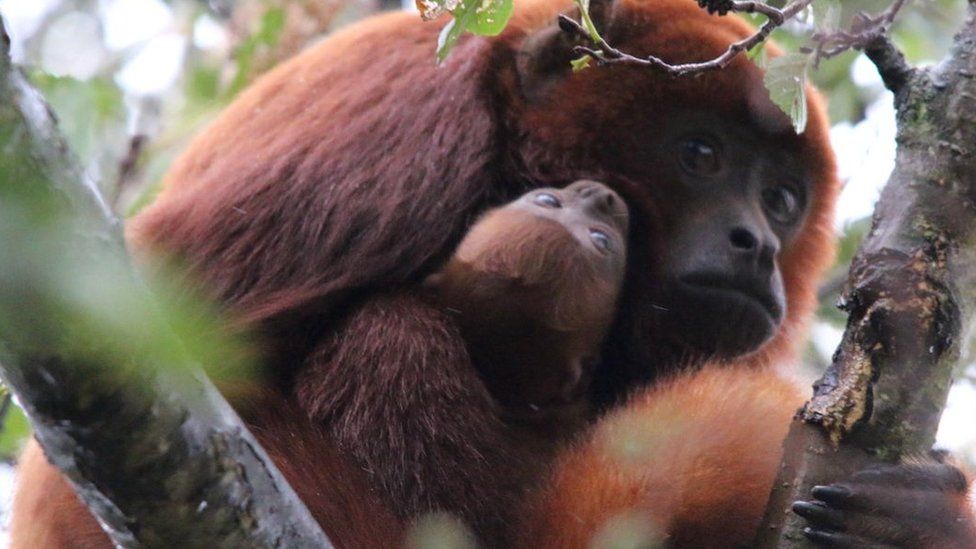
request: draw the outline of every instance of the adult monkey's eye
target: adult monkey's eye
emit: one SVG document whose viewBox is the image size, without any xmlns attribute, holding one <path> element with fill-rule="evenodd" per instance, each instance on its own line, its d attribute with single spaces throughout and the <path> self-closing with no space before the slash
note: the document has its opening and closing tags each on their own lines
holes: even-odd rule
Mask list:
<svg viewBox="0 0 976 549">
<path fill-rule="evenodd" d="M 562 205 L 558 198 L 554 195 L 549 193 L 539 193 L 534 197 L 533 202 L 537 204 L 545 207 L 554 208 L 561 208 Z"/>
<path fill-rule="evenodd" d="M 592 228 L 588 230 L 592 240 L 599 249 L 605 252 L 609 252 L 613 250 L 613 242 L 608 234 L 601 230 Z"/>
<path fill-rule="evenodd" d="M 800 200 L 799 191 L 791 185 L 777 185 L 763 190 L 761 196 L 764 207 L 773 219 L 781 223 L 790 223 L 796 220 L 800 212 Z"/>
<path fill-rule="evenodd" d="M 692 137 L 680 142 L 678 156 L 681 167 L 688 173 L 695 176 L 707 176 L 715 174 L 721 168 L 720 153 L 719 147 L 713 140 L 701 137 Z"/>
</svg>

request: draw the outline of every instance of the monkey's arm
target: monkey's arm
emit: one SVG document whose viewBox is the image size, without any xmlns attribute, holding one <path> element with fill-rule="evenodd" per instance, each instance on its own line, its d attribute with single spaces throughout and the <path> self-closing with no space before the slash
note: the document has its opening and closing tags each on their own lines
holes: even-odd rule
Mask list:
<svg viewBox="0 0 976 549">
<path fill-rule="evenodd" d="M 311 418 L 330 428 L 340 447 L 364 468 L 388 505 L 404 518 L 432 510 L 447 510 L 467 520 L 485 540 L 498 540 L 511 529 L 505 513 L 512 511 L 521 497 L 518 471 L 526 469 L 517 459 L 493 400 L 469 360 L 466 347 L 450 317 L 414 295 L 375 296 L 359 308 L 313 352 L 295 381 L 298 401 Z"/>
<path fill-rule="evenodd" d="M 526 519 L 521 543 L 522 547 L 587 548 L 595 537 L 618 535 L 629 527 L 674 547 L 732 547 L 752 541 L 781 458 L 781 445 L 794 409 L 803 401 L 794 384 L 771 373 L 709 368 L 654 386 L 603 419 L 578 446 L 567 451 L 556 466 L 550 484 L 536 495 Z"/>
</svg>

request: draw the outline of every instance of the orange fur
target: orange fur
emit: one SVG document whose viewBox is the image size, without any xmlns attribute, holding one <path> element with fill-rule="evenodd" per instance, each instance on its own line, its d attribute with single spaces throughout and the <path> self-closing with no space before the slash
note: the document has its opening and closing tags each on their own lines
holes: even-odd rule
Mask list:
<svg viewBox="0 0 976 549">
<path fill-rule="evenodd" d="M 39 549 L 71 547 L 81 549 L 111 547 L 104 532 L 94 518 L 80 503 L 72 487 L 61 473 L 48 463 L 39 445 L 32 439 L 20 457 L 17 474 L 17 487 L 12 507 L 11 528 L 11 549 Z"/>
<path fill-rule="evenodd" d="M 700 372 L 668 380 L 634 396 L 627 405 L 605 417 L 586 439 L 559 460 L 550 485 L 538 494 L 525 519 L 524 547 L 588 548 L 599 534 L 622 526 L 620 520 L 635 516 L 651 537 L 675 547 L 702 548 L 735 547 L 752 541 L 781 458 L 781 447 L 791 416 L 803 400 L 795 384 L 771 373 L 757 372 L 748 375 L 726 368 L 709 367 Z"/>
</svg>

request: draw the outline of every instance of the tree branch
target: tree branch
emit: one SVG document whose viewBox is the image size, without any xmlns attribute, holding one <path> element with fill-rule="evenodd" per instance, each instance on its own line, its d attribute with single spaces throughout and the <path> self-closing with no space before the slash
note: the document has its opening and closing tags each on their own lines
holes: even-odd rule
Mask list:
<svg viewBox="0 0 976 549">
<path fill-rule="evenodd" d="M 909 69 L 902 55 L 890 40 L 888 34 L 895 18 L 908 0 L 895 0 L 884 12 L 875 16 L 862 12 L 856 15 L 850 29 L 826 33 L 815 33 L 812 37 L 817 46 L 812 49 L 815 56 L 814 66 L 818 67 L 821 60 L 831 58 L 852 49 L 865 51 L 868 56 L 877 55 L 884 57 L 879 68 L 884 78 L 885 70 L 882 66 L 895 70 L 897 65 L 904 65 L 897 70 Z"/>
<path fill-rule="evenodd" d="M 869 458 L 895 461 L 906 455 L 923 453 L 931 448 L 950 384 L 951 373 L 959 355 L 963 321 L 972 313 L 976 282 L 976 114 L 976 7 L 970 4 L 968 17 L 948 57 L 934 70 L 911 69 L 888 40 L 872 41 L 869 50 L 888 86 L 894 90 L 898 125 L 896 166 L 878 204 L 870 232 L 852 263 L 844 307 L 850 313 L 847 330 L 832 365 L 815 385 L 814 396 L 799 413 L 784 444 L 785 454 L 756 545 L 760 547 L 802 547 L 804 522 L 788 511 L 793 500 L 809 499 L 811 486 L 830 483 L 861 468 Z"/>
<path fill-rule="evenodd" d="M 863 49 L 866 55 L 876 66 L 886 87 L 894 93 L 899 94 L 908 84 L 911 80 L 915 71 L 907 62 L 903 54 L 894 44 L 886 34 L 880 34 L 865 43 Z"/>
<path fill-rule="evenodd" d="M 21 402 L 50 461 L 64 472 L 115 543 L 121 547 L 184 545 L 226 547 L 329 547 L 328 540 L 288 484 L 233 411 L 181 348 L 181 344 L 162 322 L 150 296 L 127 263 L 119 225 L 95 187 L 81 173 L 62 140 L 46 104 L 9 60 L 9 40 L 0 23 L 0 184 L 0 376 Z M 130 333 L 161 332 L 168 352 L 121 353 L 105 342 L 105 333 L 90 328 L 100 322 L 122 326 L 134 319 L 156 319 Z M 133 316 L 119 319 L 92 305 L 118 299 Z M 81 292 L 63 283 L 66 279 L 87 284 Z"/>
<path fill-rule="evenodd" d="M 655 56 L 637 57 L 621 51 L 607 43 L 598 33 L 589 32 L 583 25 L 565 16 L 560 16 L 560 24 L 563 30 L 573 33 L 588 45 L 581 45 L 574 48 L 576 54 L 589 56 L 601 65 L 619 64 L 652 67 L 673 76 L 684 76 L 723 69 L 731 63 L 736 56 L 743 52 L 748 51 L 767 40 L 771 33 L 809 6 L 813 0 L 795 0 L 781 10 L 760 2 L 725 0 L 700 0 L 698 4 L 710 12 L 722 15 L 728 12 L 759 13 L 767 17 L 767 21 L 753 34 L 729 45 L 725 52 L 710 60 L 681 64 L 671 64 Z M 584 12 L 584 20 L 589 16 Z"/>
</svg>

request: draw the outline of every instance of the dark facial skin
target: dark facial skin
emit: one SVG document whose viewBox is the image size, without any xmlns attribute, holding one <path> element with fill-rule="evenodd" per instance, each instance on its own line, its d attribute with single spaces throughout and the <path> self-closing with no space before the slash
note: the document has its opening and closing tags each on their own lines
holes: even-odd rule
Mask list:
<svg viewBox="0 0 976 549">
<path fill-rule="evenodd" d="M 789 245 L 805 218 L 809 182 L 795 154 L 762 130 L 745 123 L 692 112 L 679 112 L 651 133 L 647 143 L 632 156 L 633 165 L 655 164 L 655 178 L 665 183 L 655 188 L 654 202 L 669 205 L 656 213 L 661 226 L 643 229 L 666 243 L 655 264 L 643 268 L 657 270 L 655 288 L 646 289 L 655 306 L 653 331 L 670 336 L 659 344 L 672 357 L 730 358 L 753 351 L 773 335 L 785 316 L 785 294 L 778 259 L 780 251 Z M 632 175 L 639 181 L 639 172 Z"/>
</svg>

